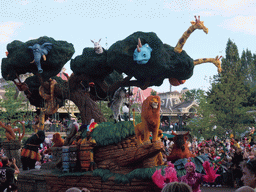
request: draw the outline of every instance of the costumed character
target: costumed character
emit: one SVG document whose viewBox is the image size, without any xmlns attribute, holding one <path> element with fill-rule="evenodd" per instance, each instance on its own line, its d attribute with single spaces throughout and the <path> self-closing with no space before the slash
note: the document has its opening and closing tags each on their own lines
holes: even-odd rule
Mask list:
<svg viewBox="0 0 256 192">
<path fill-rule="evenodd" d="M 25 143 L 21 153 L 21 159 L 23 170 L 34 169 L 36 161 L 40 161 L 40 156 L 38 152 L 38 148 L 39 148 L 41 143 L 43 143 L 45 139 L 45 135 L 44 131 L 39 130 L 36 134 L 33 134 L 30 138 L 29 137 Z"/>
<path fill-rule="evenodd" d="M 143 101 L 141 115 L 141 120 L 142 122 L 136 125 L 134 120 L 133 123 L 135 128 L 135 132 L 137 140 L 137 144 L 139 145 L 143 142 L 151 141 L 150 140 L 150 132 L 152 132 L 152 142 L 159 140 L 159 135 L 158 137 L 159 132 L 160 120 L 160 107 L 161 101 L 159 96 L 156 96 L 150 95 Z"/>
<path fill-rule="evenodd" d="M 215 173 L 218 171 L 212 167 L 210 167 L 210 163 L 207 161 L 206 160 L 203 164 L 203 167 L 205 171 L 206 174 L 204 175 L 200 173 L 196 173 L 196 167 L 194 163 L 193 163 L 190 158 L 186 164 L 185 163 L 186 174 L 180 178 L 180 182 L 182 182 L 186 183 L 192 188 L 193 192 L 201 192 L 200 187 L 201 182 L 203 181 L 211 183 L 213 183 L 218 176 L 221 176 Z"/>
<path fill-rule="evenodd" d="M 134 51 L 133 58 L 133 60 L 137 62 L 137 64 L 144 64 L 148 63 L 149 59 L 150 61 L 152 49 L 147 43 L 143 45 L 142 44 L 140 38 L 138 38 L 138 43 L 137 47 Z"/>
<path fill-rule="evenodd" d="M 53 137 L 52 142 L 55 144 L 50 148 L 45 150 L 44 153 L 45 154 L 47 154 L 51 152 L 52 151 L 52 147 L 62 147 L 64 145 L 64 141 L 61 137 L 60 133 L 56 132 L 58 133 L 53 134 Z"/>
<path fill-rule="evenodd" d="M 71 145 L 76 138 L 76 133 L 77 133 L 79 129 L 79 125 L 76 120 L 76 117 L 72 112 L 71 116 L 71 120 L 68 126 L 67 131 L 67 136 L 64 142 L 64 146 L 66 146 Z"/>
<path fill-rule="evenodd" d="M 206 174 L 197 173 L 195 164 L 190 160 L 192 159 L 188 159 L 188 161 L 185 165 L 186 173 L 187 174 L 179 178 L 179 181 L 187 184 L 192 188 L 193 192 L 201 192 L 200 187 L 201 182 L 203 181 L 213 183 L 218 176 L 221 176 L 217 174 L 216 173 L 217 169 L 213 170 L 215 169 L 209 165 L 211 164 L 207 161 L 203 162 L 203 167 L 205 171 Z M 175 175 L 173 170 L 170 175 L 169 171 L 165 171 L 168 176 L 169 177 L 163 176 L 161 174 L 161 168 L 160 170 L 156 170 L 152 177 L 153 182 L 160 188 L 163 188 L 167 183 L 168 185 L 168 181 L 173 182 L 176 180 L 177 176 Z M 170 166 L 175 167 L 169 162 L 168 161 L 168 166 Z M 173 168 L 175 171 L 176 174 L 176 170 Z M 169 167 L 165 168 L 166 169 Z"/>
<path fill-rule="evenodd" d="M 75 145 L 80 146 L 82 141 L 82 135 L 85 131 L 85 134 L 88 130 L 88 126 L 89 126 L 91 125 L 87 125 L 83 124 L 84 125 L 81 125 L 75 136 L 73 141 L 71 145 Z M 93 120 L 94 122 L 94 119 Z"/>
<path fill-rule="evenodd" d="M 195 157 L 196 156 L 192 154 L 188 147 L 188 144 L 186 143 L 189 132 L 183 135 L 184 134 L 180 134 L 174 133 L 172 130 L 172 135 L 176 135 L 175 136 L 173 140 L 174 140 L 174 144 L 171 152 L 169 156 L 167 156 L 167 161 L 171 161 L 174 162 L 179 159 L 187 158 L 191 157 Z"/>
<path fill-rule="evenodd" d="M 110 105 L 111 110 L 113 111 L 113 115 L 116 123 L 117 121 L 118 123 L 118 119 L 120 119 L 120 110 L 122 105 L 123 105 L 126 95 L 126 90 L 122 87 L 121 87 L 115 91 L 113 98 L 109 105 Z"/>
<path fill-rule="evenodd" d="M 93 42 L 95 41 L 91 40 L 92 43 L 94 43 L 94 47 L 95 53 L 100 54 L 104 53 L 103 52 L 103 49 L 101 45 L 99 44 L 101 40 L 100 38 L 98 42 Z"/>
<path fill-rule="evenodd" d="M 86 138 L 83 139 L 81 143 L 81 146 L 83 146 L 83 151 L 84 149 L 85 154 L 89 154 L 89 156 L 87 158 L 87 163 L 88 161 L 91 163 L 81 166 L 84 168 L 82 169 L 89 170 L 89 168 L 92 172 L 94 170 L 96 165 L 94 161 L 94 154 L 93 150 L 97 143 L 96 144 L 96 140 L 91 137 L 91 133 L 94 128 L 90 129 L 90 131 L 87 131 L 86 134 Z M 82 165 L 82 162 L 81 163 Z"/>
<path fill-rule="evenodd" d="M 162 170 L 160 169 L 155 171 L 153 175 L 152 174 L 152 179 L 155 184 L 160 188 L 162 189 L 165 185 L 171 182 L 175 182 L 178 181 L 177 174 L 173 164 L 170 162 L 168 162 L 168 168 L 167 166 L 164 170 L 165 172 L 164 177 L 161 173 Z"/>
</svg>

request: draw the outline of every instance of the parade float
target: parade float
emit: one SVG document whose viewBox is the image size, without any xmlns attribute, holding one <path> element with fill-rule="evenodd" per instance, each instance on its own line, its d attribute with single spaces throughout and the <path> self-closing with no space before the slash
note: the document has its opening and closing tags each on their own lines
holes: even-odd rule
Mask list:
<svg viewBox="0 0 256 192">
<path fill-rule="evenodd" d="M 33 169 L 22 171 L 18 177 L 19 191 L 63 191 L 71 187 L 86 188 L 92 191 L 161 191 L 153 182 L 151 178 L 156 169 L 167 167 L 163 163 L 162 158 L 161 131 L 159 131 L 160 117 L 160 98 L 156 96 L 150 96 L 143 103 L 141 115 L 141 123 L 130 122 L 132 121 L 108 123 L 96 102 L 100 100 L 114 100 L 111 107 L 116 117 L 122 102 L 118 96 L 122 87 L 138 86 L 143 90 L 151 86 L 160 86 L 167 77 L 170 83 L 175 86 L 182 84 L 193 75 L 194 66 L 202 63 L 211 62 L 217 66 L 220 73 L 221 69 L 220 57 L 198 59 L 194 60 L 182 49 L 187 39 L 194 30 L 201 29 L 207 34 L 208 30 L 198 17 L 182 36 L 175 47 L 163 43 L 154 32 L 136 32 L 122 40 L 116 42 L 107 50 L 101 47 L 99 42 L 94 42 L 94 48 L 86 47 L 81 55 L 71 59 L 75 51 L 73 45 L 65 41 L 59 41 L 46 36 L 25 42 L 13 41 L 7 45 L 7 57 L 2 59 L 1 70 L 3 78 L 8 81 L 14 81 L 19 90 L 24 92 L 31 104 L 40 109 L 39 122 L 36 128 L 40 134 L 44 129 L 44 117 L 54 114 L 64 104 L 65 100 L 72 100 L 79 109 L 83 126 L 79 128 L 72 127 L 62 147 L 58 146 L 51 147 L 53 161 L 39 169 Z M 32 158 L 32 147 L 36 147 L 41 140 L 30 139 L 21 155 L 26 158 Z M 73 73 L 66 81 L 56 76 L 69 60 Z M 18 76 L 29 72 L 35 74 L 21 82 Z M 149 138 L 152 133 L 152 142 Z M 122 73 L 127 75 L 123 78 Z"/>
</svg>

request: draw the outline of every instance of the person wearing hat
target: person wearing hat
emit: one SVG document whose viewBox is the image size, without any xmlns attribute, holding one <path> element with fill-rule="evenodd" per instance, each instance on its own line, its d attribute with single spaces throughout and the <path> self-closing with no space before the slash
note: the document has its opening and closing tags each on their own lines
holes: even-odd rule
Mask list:
<svg viewBox="0 0 256 192">
<path fill-rule="evenodd" d="M 201 182 L 203 181 L 213 183 L 218 176 L 221 176 L 217 174 L 216 173 L 217 169 L 215 170 L 214 171 L 213 167 L 210 167 L 210 163 L 207 161 L 204 162 L 203 165 L 206 175 L 200 174 L 201 173 L 196 173 L 196 168 L 195 164 L 190 160 L 192 159 L 188 159 L 188 162 L 185 164 L 186 174 L 180 178 L 180 182 L 183 182 L 187 184 L 191 187 L 193 192 L 201 192 L 200 187 Z"/>
</svg>

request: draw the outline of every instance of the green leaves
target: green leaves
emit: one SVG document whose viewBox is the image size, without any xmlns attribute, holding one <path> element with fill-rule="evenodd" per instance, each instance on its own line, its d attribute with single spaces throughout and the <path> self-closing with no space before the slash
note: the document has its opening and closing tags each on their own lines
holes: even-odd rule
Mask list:
<svg viewBox="0 0 256 192">
<path fill-rule="evenodd" d="M 22 117 L 22 113 L 24 110 L 25 106 L 22 105 L 25 100 L 24 96 L 18 92 L 16 91 L 15 86 L 13 83 L 9 82 L 8 83 L 5 87 L 4 85 L 5 91 L 6 91 L 3 99 L 1 99 L 0 105 L 2 113 L 0 118 L 3 119 L 19 119 Z"/>
<path fill-rule="evenodd" d="M 223 71 L 221 74 L 214 76 L 213 80 L 211 83 L 211 88 L 206 94 L 206 96 L 201 98 L 198 110 L 198 118 L 189 122 L 189 127 L 194 135 L 198 137 L 210 138 L 216 135 L 220 137 L 225 136 L 226 132 L 233 132 L 234 135 L 239 134 L 244 131 L 244 130 L 252 120 L 251 114 L 246 112 L 250 110 L 248 106 L 253 107 L 256 100 L 256 92 L 251 95 L 251 89 L 247 80 L 254 78 L 252 67 L 254 62 L 253 58 L 254 58 L 248 50 L 243 52 L 241 60 L 240 59 L 237 46 L 229 39 L 227 44 L 226 55 L 222 60 L 222 65 Z M 195 91 L 191 93 L 186 93 L 187 97 L 195 97 L 197 92 Z M 217 128 L 213 129 L 216 124 Z"/>
</svg>

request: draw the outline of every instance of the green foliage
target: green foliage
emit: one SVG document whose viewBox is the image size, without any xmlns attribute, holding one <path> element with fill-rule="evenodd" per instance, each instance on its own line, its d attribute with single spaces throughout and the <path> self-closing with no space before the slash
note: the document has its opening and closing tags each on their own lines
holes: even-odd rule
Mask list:
<svg viewBox="0 0 256 192">
<path fill-rule="evenodd" d="M 127 137 L 131 136 L 135 134 L 133 123 L 130 121 L 123 121 L 121 122 L 116 123 L 108 122 L 100 123 L 93 131 L 91 135 L 93 139 L 94 138 L 96 140 L 97 146 L 106 146 L 112 144 L 117 143 L 121 141 Z M 82 137 L 85 137 L 83 134 Z"/>
<path fill-rule="evenodd" d="M 146 33 L 138 31 L 130 35 L 124 39 L 115 43 L 108 48 L 107 58 L 107 62 L 106 64 L 120 73 L 125 73 L 126 75 L 135 77 L 137 81 L 143 85 L 145 84 L 145 80 L 150 79 L 150 83 L 149 86 L 155 85 L 156 86 L 160 86 L 165 78 L 173 77 L 178 79 L 182 79 L 186 80 L 192 76 L 194 67 L 193 60 L 184 50 L 178 54 L 174 51 L 174 47 L 166 44 L 163 44 L 156 34 L 152 32 Z M 134 51 L 138 43 L 138 38 L 140 38 L 142 45 L 147 44 L 153 49 L 150 59 L 146 65 L 138 65 L 133 59 Z"/>
<path fill-rule="evenodd" d="M 4 97 L 6 98 L 1 99 L 0 102 L 1 112 L 0 119 L 8 120 L 21 119 L 23 115 L 24 107 L 22 104 L 25 99 L 23 95 L 16 91 L 15 86 L 13 83 L 9 82 L 8 83 L 5 87 L 4 85 L 5 92 L 6 90 Z"/>
<path fill-rule="evenodd" d="M 242 70 L 243 73 L 245 77 L 245 83 L 251 87 L 252 88 L 254 88 L 256 85 L 256 64 L 255 66 L 256 60 L 255 61 L 256 54 L 252 55 L 251 50 L 250 52 L 247 48 L 246 51 L 243 50 L 241 58 Z"/>
<path fill-rule="evenodd" d="M 146 168 L 139 168 L 134 170 L 129 173 L 125 174 L 120 174 L 111 172 L 110 170 L 104 169 L 96 169 L 93 171 L 81 172 L 67 173 L 63 173 L 59 171 L 53 171 L 53 173 L 58 175 L 59 178 L 62 177 L 76 176 L 91 175 L 95 177 L 101 177 L 102 179 L 102 181 L 106 181 L 111 177 L 115 177 L 115 180 L 114 180 L 116 184 L 125 184 L 129 183 L 134 179 L 142 180 L 151 179 L 152 176 L 156 169 L 162 169 L 166 167 L 167 166 L 156 166 L 158 167 Z"/>
<path fill-rule="evenodd" d="M 93 176 L 97 176 L 101 177 L 103 181 L 107 181 L 108 179 L 109 178 L 113 176 L 115 177 L 115 183 L 120 184 L 120 183 L 125 184 L 129 183 L 134 179 L 142 180 L 151 179 L 152 176 L 156 170 L 157 169 L 162 169 L 166 167 L 167 166 L 156 166 L 158 167 L 146 168 L 139 168 L 134 170 L 127 174 L 123 174 L 113 173 L 109 170 L 103 169 L 97 169 L 93 171 Z"/>
<path fill-rule="evenodd" d="M 2 59 L 1 68 L 2 77 L 6 80 L 12 80 L 16 79 L 16 75 L 24 74 L 28 72 L 31 72 L 35 74 L 39 72 L 35 64 L 30 62 L 34 59 L 32 51 L 28 49 L 29 46 L 33 46 L 35 44 L 39 44 L 41 45 L 46 42 L 52 43 L 53 47 L 50 51 L 46 56 L 47 60 L 45 61 L 41 58 L 41 64 L 43 71 L 41 75 L 44 81 L 49 79 L 50 77 L 55 76 L 60 72 L 63 67 L 71 58 L 75 51 L 73 44 L 69 43 L 65 41 L 56 41 L 55 39 L 45 36 L 44 36 L 37 39 L 33 39 L 28 41 L 24 43 L 20 41 L 16 40 L 12 42 L 7 45 L 8 57 Z"/>
<path fill-rule="evenodd" d="M 104 116 L 107 120 L 107 122 L 114 122 L 114 121 L 113 117 L 112 119 L 113 113 L 110 107 L 108 107 L 108 102 L 106 101 L 99 101 L 97 102 L 99 109 L 100 109 Z"/>
<path fill-rule="evenodd" d="M 182 99 L 185 101 L 187 101 L 196 100 L 199 104 L 200 102 L 200 101 L 204 96 L 205 98 L 205 91 L 201 89 L 194 89 L 187 91 L 182 95 Z"/>
<path fill-rule="evenodd" d="M 203 164 L 205 161 L 209 161 L 208 155 L 199 155 L 201 156 L 192 157 L 191 160 L 195 165 L 196 167 L 196 171 L 200 173 L 204 173 Z M 188 161 L 187 157 L 182 159 L 178 159 L 180 160 L 175 161 L 174 166 L 176 170 L 177 174 L 177 177 L 180 177 L 186 174 L 185 165 Z"/>
<path fill-rule="evenodd" d="M 157 92 L 153 90 L 152 90 L 150 95 L 155 96 L 157 95 Z"/>
<path fill-rule="evenodd" d="M 195 118 L 189 120 L 187 124 L 187 127 L 191 130 L 191 134 L 199 138 L 202 136 L 205 138 L 210 138 L 214 133 L 212 132 L 212 128 L 214 125 L 214 123 L 212 121 L 213 116 L 212 115 L 212 111 L 211 107 L 213 107 L 207 103 L 207 98 L 205 92 L 201 90 L 194 90 L 196 91 L 190 90 L 192 91 L 192 95 L 188 90 L 186 93 L 188 92 L 190 98 L 190 95 L 194 97 L 192 98 L 196 98 L 197 102 L 199 105 L 199 107 L 197 109 L 197 113 Z M 195 93 L 195 97 L 194 95 Z"/>
<path fill-rule="evenodd" d="M 198 113 L 199 115 L 197 119 L 193 119 L 189 124 L 190 128 L 193 130 L 193 134 L 198 137 L 202 136 L 206 138 L 210 138 L 215 135 L 221 137 L 225 136 L 226 132 L 231 133 L 231 132 L 235 135 L 240 133 L 244 131 L 246 126 L 245 122 L 252 122 L 253 120 L 251 116 L 247 111 L 250 109 L 244 104 L 248 102 L 248 97 L 251 96 L 249 87 L 245 83 L 246 76 L 241 71 L 243 67 L 242 66 L 241 61 L 238 54 L 238 50 L 235 44 L 230 40 L 228 40 L 226 51 L 226 58 L 223 58 L 222 63 L 223 69 L 222 73 L 214 77 L 211 89 L 207 93 L 206 98 L 200 102 Z M 213 129 L 214 126 L 217 126 L 217 129 Z"/>
</svg>

